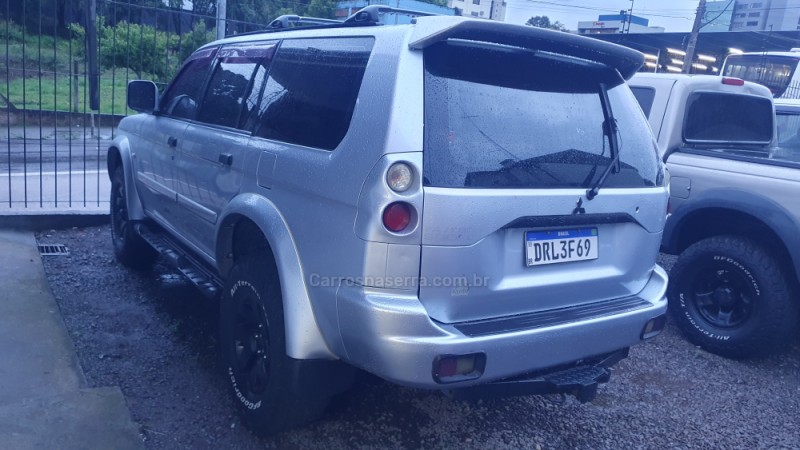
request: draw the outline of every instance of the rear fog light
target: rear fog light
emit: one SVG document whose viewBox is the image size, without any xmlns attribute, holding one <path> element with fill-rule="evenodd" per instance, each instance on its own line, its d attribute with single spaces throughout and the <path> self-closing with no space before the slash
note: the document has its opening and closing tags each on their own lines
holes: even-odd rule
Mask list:
<svg viewBox="0 0 800 450">
<path fill-rule="evenodd" d="M 485 367 L 486 357 L 484 353 L 474 353 L 466 355 L 454 355 L 440 356 L 435 359 L 433 365 L 433 379 L 439 383 L 448 383 L 476 379 L 482 376 Z"/>
<path fill-rule="evenodd" d="M 648 321 L 645 325 L 642 331 L 641 336 L 641 340 L 646 340 L 656 336 L 663 330 L 666 324 L 667 317 L 666 315 L 662 315 Z"/>
</svg>

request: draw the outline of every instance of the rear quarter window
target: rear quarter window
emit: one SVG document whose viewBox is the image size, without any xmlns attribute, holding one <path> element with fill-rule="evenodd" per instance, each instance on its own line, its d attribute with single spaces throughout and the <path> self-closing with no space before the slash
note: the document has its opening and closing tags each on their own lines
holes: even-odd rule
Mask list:
<svg viewBox="0 0 800 450">
<path fill-rule="evenodd" d="M 712 92 L 695 92 L 688 97 L 684 121 L 684 140 L 688 143 L 741 143 L 766 144 L 770 143 L 773 137 L 773 121 L 774 113 L 771 99 L 757 96 Z"/>
<path fill-rule="evenodd" d="M 295 39 L 283 41 L 271 65 L 268 79 L 261 94 L 258 108 L 247 125 L 254 136 L 294 144 L 328 150 L 336 148 L 348 131 L 374 40 L 371 36 L 333 39 Z"/>
<path fill-rule="evenodd" d="M 644 87 L 635 87 L 631 86 L 631 90 L 636 99 L 643 111 L 646 117 L 649 117 L 650 115 L 656 92 L 654 88 Z"/>
</svg>

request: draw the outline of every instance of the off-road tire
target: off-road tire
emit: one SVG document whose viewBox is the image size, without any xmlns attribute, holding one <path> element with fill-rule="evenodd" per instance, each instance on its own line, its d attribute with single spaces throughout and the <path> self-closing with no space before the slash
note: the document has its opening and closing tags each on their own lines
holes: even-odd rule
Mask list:
<svg viewBox="0 0 800 450">
<path fill-rule="evenodd" d="M 268 435 L 287 430 L 314 421 L 322 415 L 328 403 L 328 398 L 310 398 L 292 377 L 290 361 L 285 348 L 285 333 L 281 289 L 274 265 L 255 257 L 248 257 L 237 262 L 231 270 L 220 303 L 220 336 L 221 358 L 225 375 L 238 413 L 245 425 L 257 434 Z"/>
<path fill-rule="evenodd" d="M 111 230 L 114 253 L 117 259 L 126 266 L 138 270 L 149 270 L 157 258 L 158 254 L 149 244 L 136 233 L 129 218 L 123 168 L 120 166 L 115 169 L 112 175 L 112 180 L 110 196 L 110 210 Z"/>
<path fill-rule="evenodd" d="M 743 358 L 768 354 L 779 349 L 787 340 L 798 321 L 799 303 L 793 299 L 791 286 L 777 258 L 763 246 L 751 240 L 736 236 L 719 236 L 696 242 L 682 253 L 671 272 L 668 294 L 671 315 L 689 341 L 712 353 L 731 358 Z"/>
</svg>

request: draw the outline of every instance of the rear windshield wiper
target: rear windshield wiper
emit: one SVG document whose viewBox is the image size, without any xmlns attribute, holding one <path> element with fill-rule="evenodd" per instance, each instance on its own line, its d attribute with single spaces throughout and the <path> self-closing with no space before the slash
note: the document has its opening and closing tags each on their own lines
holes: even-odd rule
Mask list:
<svg viewBox="0 0 800 450">
<path fill-rule="evenodd" d="M 601 83 L 600 88 L 601 101 L 604 115 L 603 130 L 603 134 L 608 136 L 610 150 L 611 160 L 599 178 L 591 188 L 587 189 L 586 194 L 587 200 L 591 200 L 596 197 L 600 189 L 611 172 L 617 173 L 620 172 L 620 166 L 619 143 L 617 138 L 618 128 L 616 121 L 611 110 L 610 102 L 605 84 Z"/>
</svg>

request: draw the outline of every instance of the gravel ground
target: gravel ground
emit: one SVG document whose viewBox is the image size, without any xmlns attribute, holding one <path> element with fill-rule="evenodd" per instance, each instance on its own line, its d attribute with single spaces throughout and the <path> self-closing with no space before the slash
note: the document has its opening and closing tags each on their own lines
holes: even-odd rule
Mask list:
<svg viewBox="0 0 800 450">
<path fill-rule="evenodd" d="M 530 449 L 726 448 L 800 448 L 800 342 L 795 338 L 787 352 L 751 361 L 732 361 L 699 350 L 682 339 L 671 323 L 660 337 L 632 349 L 630 357 L 617 366 L 609 384 L 602 386 L 595 402 L 582 405 L 570 398 L 534 397 L 489 400 L 473 403 L 452 400 L 438 393 L 398 387 L 369 376 L 362 377 L 353 390 L 342 396 L 319 423 L 267 439 L 256 438 L 240 425 L 216 362 L 215 321 L 213 311 L 192 288 L 168 267 L 159 264 L 152 273 L 140 274 L 127 270 L 114 260 L 108 226 L 38 233 L 39 243 L 67 245 L 70 255 L 43 257 L 45 269 L 90 386 L 120 386 L 148 449 L 203 448 L 455 448 Z M 668 267 L 672 261 L 664 257 L 663 264 Z"/>
</svg>

